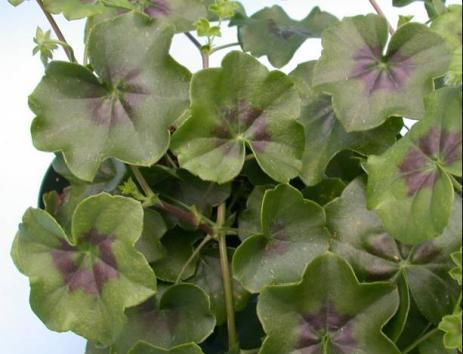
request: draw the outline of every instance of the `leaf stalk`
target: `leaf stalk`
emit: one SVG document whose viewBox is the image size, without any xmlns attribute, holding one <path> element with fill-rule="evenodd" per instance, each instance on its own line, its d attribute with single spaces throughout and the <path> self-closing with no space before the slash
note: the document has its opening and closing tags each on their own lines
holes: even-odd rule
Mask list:
<svg viewBox="0 0 463 354">
<path fill-rule="evenodd" d="M 370 3 L 375 10 L 379 16 L 383 17 L 387 22 L 389 31 L 392 36 L 395 32 L 395 30 L 387 18 L 384 12 L 376 0 L 369 0 Z"/>
<path fill-rule="evenodd" d="M 217 236 L 219 244 L 220 260 L 222 275 L 227 316 L 227 326 L 228 332 L 229 352 L 236 352 L 239 348 L 239 342 L 236 329 L 234 304 L 233 293 L 233 287 L 229 263 L 226 239 L 226 234 L 222 229 L 225 222 L 226 212 L 225 204 L 221 204 L 217 210 L 217 228 L 218 226 Z"/>
</svg>

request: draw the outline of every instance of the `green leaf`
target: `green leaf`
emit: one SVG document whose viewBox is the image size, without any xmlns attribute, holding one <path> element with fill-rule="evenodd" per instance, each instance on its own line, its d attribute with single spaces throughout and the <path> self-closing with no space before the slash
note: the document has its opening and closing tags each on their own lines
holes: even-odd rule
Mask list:
<svg viewBox="0 0 463 354">
<path fill-rule="evenodd" d="M 413 354 L 460 354 L 455 350 L 451 350 L 444 347 L 443 339 L 443 335 L 438 332 L 430 337 L 425 341 L 419 345 L 418 350 Z"/>
<path fill-rule="evenodd" d="M 183 345 L 175 347 L 170 350 L 168 350 L 153 346 L 147 343 L 143 342 L 138 342 L 127 354 L 204 354 L 200 347 L 193 343 Z"/>
<path fill-rule="evenodd" d="M 411 22 L 415 16 L 413 15 L 399 15 L 398 28 L 402 26 Z"/>
<path fill-rule="evenodd" d="M 380 331 L 384 325 L 394 314 L 398 305 L 397 291 L 388 283 L 380 283 L 360 284 L 348 263 L 329 252 L 313 261 L 308 267 L 301 283 L 295 285 L 273 286 L 264 290 L 260 296 L 258 306 L 258 314 L 267 335 L 265 342 L 259 353 L 264 354 L 297 353 L 338 353 L 399 354 L 398 348 Z"/>
<path fill-rule="evenodd" d="M 444 344 L 446 348 L 451 349 L 458 349 L 461 353 L 462 349 L 462 312 L 460 312 L 450 315 L 444 317 L 439 325 L 439 329 L 445 333 L 444 338 Z"/>
<path fill-rule="evenodd" d="M 262 233 L 248 238 L 238 247 L 233 258 L 233 273 L 235 278 L 241 282 L 245 289 L 253 293 L 258 293 L 265 287 L 269 285 L 295 282 L 300 280 L 306 266 L 310 261 L 320 254 L 328 250 L 329 244 L 329 234 L 325 226 L 325 214 L 323 210 L 318 204 L 304 199 L 301 193 L 296 189 L 288 185 L 281 185 L 270 191 L 266 192 L 263 200 L 261 216 Z"/>
<path fill-rule="evenodd" d="M 232 18 L 237 10 L 239 10 L 241 7 L 239 3 L 235 1 L 225 0 L 215 0 L 215 2 L 208 7 L 209 11 L 216 15 L 219 19 L 223 20 L 224 19 Z"/>
<path fill-rule="evenodd" d="M 46 66 L 53 57 L 53 51 L 58 48 L 57 42 L 51 38 L 51 31 L 44 31 L 38 26 L 36 30 L 36 35 L 34 38 L 34 42 L 36 45 L 33 50 L 33 55 L 40 53 L 42 63 Z"/>
<path fill-rule="evenodd" d="M 455 263 L 456 267 L 450 270 L 450 274 L 453 279 L 457 281 L 460 286 L 462 285 L 462 253 L 461 248 L 459 251 L 452 254 L 451 255 L 452 261 Z"/>
<path fill-rule="evenodd" d="M 461 119 L 462 111 L 460 90 L 447 88 L 438 90 L 428 97 L 426 101 L 426 116 L 424 120 L 413 126 L 407 135 L 381 156 L 369 156 L 367 168 L 369 174 L 368 191 L 368 207 L 377 211 L 384 223 L 386 230 L 395 238 L 406 243 L 417 243 L 431 239 L 442 233 L 450 217 L 454 196 L 452 181 L 453 176 L 461 176 L 462 162 L 461 148 L 462 138 L 462 124 Z"/>
<path fill-rule="evenodd" d="M 61 13 L 69 20 L 73 20 L 91 16 L 103 13 L 105 9 L 104 0 L 88 0 L 84 1 L 80 0 L 42 0 L 45 8 L 49 12 L 55 14 Z"/>
<path fill-rule="evenodd" d="M 300 100 L 292 82 L 285 74 L 275 71 L 271 72 L 264 66 L 251 56 L 238 52 L 232 52 L 224 58 L 222 68 L 203 70 L 193 76 L 191 87 L 191 116 L 176 132 L 173 137 L 171 148 L 177 155 L 181 166 L 205 180 L 221 183 L 227 182 L 235 178 L 243 167 L 247 147 L 251 149 L 263 171 L 277 181 L 286 182 L 298 175 L 301 164 L 300 159 L 304 145 L 303 128 L 296 120 L 300 111 Z"/>
<path fill-rule="evenodd" d="M 129 13 L 98 25 L 92 30 L 88 44 L 90 63 L 98 75 L 99 79 L 85 67 L 75 64 L 60 62 L 51 62 L 47 68 L 46 75 L 30 97 L 30 106 L 37 116 L 32 125 L 32 133 L 35 146 L 42 151 L 61 151 L 71 172 L 82 180 L 91 181 L 102 161 L 110 156 L 131 164 L 149 166 L 160 159 L 169 146 L 169 126 L 187 109 L 188 99 L 189 72 L 173 60 L 168 53 L 173 33 L 171 26 L 160 25 L 141 14 Z"/>
<path fill-rule="evenodd" d="M 337 178 L 329 178 L 324 180 L 318 184 L 314 186 L 305 188 L 301 191 L 305 199 L 311 200 L 321 205 L 325 205 L 340 196 L 347 185 L 341 179 Z"/>
<path fill-rule="evenodd" d="M 9 3 L 14 6 L 17 6 L 23 3 L 26 0 L 8 0 Z"/>
<path fill-rule="evenodd" d="M 153 272 L 144 258 L 133 246 L 140 236 L 143 224 L 143 210 L 140 204 L 132 199 L 104 194 L 86 198 L 76 209 L 72 221 L 72 233 L 67 235 L 54 219 L 47 212 L 37 209 L 29 209 L 25 214 L 12 248 L 12 256 L 18 269 L 30 278 L 31 288 L 31 307 L 40 319 L 52 330 L 62 332 L 71 330 L 84 337 L 110 345 L 120 332 L 126 320 L 124 312 L 125 308 L 137 305 L 155 293 L 156 280 Z"/>
<path fill-rule="evenodd" d="M 261 224 L 261 216 L 262 204 L 265 194 L 269 187 L 265 186 L 256 186 L 249 196 L 247 200 L 247 208 L 240 213 L 239 218 L 239 238 L 243 241 L 249 237 L 258 234 L 262 233 Z"/>
<path fill-rule="evenodd" d="M 179 33 L 195 29 L 195 23 L 201 19 L 207 16 L 207 7 L 203 0 L 135 0 L 131 1 L 123 0 L 104 0 L 107 6 L 102 13 L 89 18 L 87 24 L 86 33 L 89 33 L 92 28 L 99 23 L 119 16 L 133 9 L 143 13 L 155 19 L 157 23 L 161 23 L 170 24 L 175 26 L 175 32 Z"/>
<path fill-rule="evenodd" d="M 208 19 L 204 18 L 196 22 L 195 27 L 196 25 L 196 31 L 198 36 L 201 37 L 212 37 L 216 36 L 220 37 L 221 36 L 221 32 L 220 27 L 216 26 L 211 26 L 211 25 Z"/>
<path fill-rule="evenodd" d="M 393 279 L 401 273 L 404 275 L 412 296 L 422 314 L 430 321 L 437 324 L 444 315 L 452 311 L 457 295 L 458 288 L 447 273 L 451 267 L 450 254 L 461 248 L 461 236 L 462 231 L 461 214 L 461 197 L 456 199 L 449 225 L 441 236 L 433 240 L 422 243 L 414 247 L 407 246 L 397 242 L 386 232 L 380 219 L 374 212 L 367 210 L 365 186 L 361 179 L 357 179 L 346 188 L 341 197 L 326 206 L 327 225 L 334 238 L 331 245 L 333 252 L 343 257 L 351 264 L 360 280 L 367 281 Z"/>
<path fill-rule="evenodd" d="M 433 79 L 445 75 L 450 61 L 450 53 L 446 45 L 438 35 L 422 24 L 412 23 L 400 27 L 390 40 L 386 53 L 383 54 L 388 38 L 388 25 L 385 19 L 376 15 L 367 15 L 348 18 L 324 32 L 322 39 L 323 50 L 321 58 L 315 69 L 313 83 L 316 88 L 332 96 L 334 110 L 338 118 L 348 132 L 368 130 L 380 126 L 387 118 L 395 116 L 405 116 L 412 119 L 420 119 L 424 114 L 423 98 L 433 90 Z"/>
<path fill-rule="evenodd" d="M 180 284 L 169 287 L 162 295 L 158 301 L 150 301 L 140 306 L 127 311 L 128 321 L 121 335 L 112 348 L 118 353 L 125 353 L 140 340 L 163 349 L 171 350 L 177 346 L 193 342 L 200 343 L 211 334 L 215 326 L 215 318 L 211 312 L 209 298 L 203 290 L 191 284 Z"/>
<path fill-rule="evenodd" d="M 116 191 L 117 187 L 124 177 L 126 172 L 126 168 L 124 164 L 113 159 L 108 159 L 101 164 L 93 182 L 89 183 L 78 179 L 70 172 L 65 163 L 62 155 L 58 154 L 54 160 L 52 165 L 55 172 L 65 178 L 71 185 L 65 188 L 60 194 L 55 191 L 51 191 L 43 196 L 46 211 L 50 213 L 59 223 L 63 227 L 66 232 L 70 232 L 73 213 L 80 202 L 89 196 L 98 194 L 102 192 L 112 193 Z"/>
<path fill-rule="evenodd" d="M 159 261 L 168 255 L 168 251 L 161 241 L 162 238 L 167 231 L 167 227 L 161 215 L 157 212 L 150 209 L 145 209 L 144 214 L 144 219 L 142 235 L 136 244 L 136 248 L 143 254 L 149 263 L 153 263 Z"/>
<path fill-rule="evenodd" d="M 376 129 L 364 132 L 347 133 L 337 118 L 332 106 L 330 97 L 312 90 L 312 81 L 313 73 L 316 62 L 312 61 L 300 65 L 289 75 L 295 82 L 300 92 L 303 104 L 300 120 L 305 127 L 305 150 L 302 160 L 303 164 L 301 177 L 306 185 L 312 186 L 326 178 L 326 168 L 333 157 L 340 151 L 350 149 L 365 154 L 378 154 L 383 152 L 393 144 L 403 125 L 400 119 L 391 120 Z"/>
<path fill-rule="evenodd" d="M 153 185 L 153 189 L 162 196 L 178 201 L 190 207 L 194 207 L 201 213 L 207 214 L 210 209 L 221 204 L 230 196 L 231 190 L 231 183 L 220 184 L 204 181 L 185 170 L 181 169 L 174 170 L 172 169 L 164 169 L 164 171 L 158 171 L 160 175 L 165 172 L 169 173 L 164 178 Z"/>
<path fill-rule="evenodd" d="M 232 22 L 238 25 L 238 33 L 240 42 L 244 51 L 248 51 L 255 57 L 267 56 L 272 65 L 279 68 L 287 64 L 301 45 L 308 39 L 313 38 L 319 38 L 325 29 L 338 21 L 334 16 L 315 7 L 309 15 L 301 21 L 296 21 L 290 18 L 280 6 L 276 5 L 270 8 L 264 8 L 250 17 L 244 17 L 238 20 Z"/>
<path fill-rule="evenodd" d="M 176 281 L 179 274 L 183 267 L 192 255 L 194 250 L 193 244 L 202 236 L 199 233 L 186 231 L 177 227 L 170 230 L 161 238 L 161 245 L 166 255 L 161 259 L 153 263 L 153 268 L 155 269 L 158 279 L 172 283 Z M 188 279 L 194 275 L 198 259 L 197 257 L 188 267 L 182 275 L 182 280 Z"/>
<path fill-rule="evenodd" d="M 223 282 L 222 277 L 220 261 L 220 256 L 217 249 L 210 249 L 202 253 L 199 259 L 197 269 L 194 277 L 188 281 L 203 289 L 209 295 L 211 302 L 211 307 L 216 319 L 218 325 L 224 324 L 226 320 L 226 306 L 224 298 Z M 233 289 L 234 307 L 235 311 L 242 311 L 246 306 L 250 297 L 249 293 L 237 282 L 233 281 Z M 234 250 L 229 249 L 230 260 Z"/>
<path fill-rule="evenodd" d="M 448 45 L 454 52 L 454 53 L 447 79 L 451 85 L 459 86 L 462 82 L 462 46 L 461 39 L 462 17 L 462 5 L 454 5 L 449 6 L 448 11 L 440 15 L 433 20 L 430 28 L 441 35 L 445 40 Z"/>
</svg>

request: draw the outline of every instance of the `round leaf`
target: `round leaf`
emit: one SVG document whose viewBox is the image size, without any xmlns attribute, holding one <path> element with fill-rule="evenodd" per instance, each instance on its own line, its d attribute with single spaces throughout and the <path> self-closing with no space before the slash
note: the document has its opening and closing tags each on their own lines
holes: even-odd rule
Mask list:
<svg viewBox="0 0 463 354">
<path fill-rule="evenodd" d="M 262 227 L 262 233 L 248 238 L 238 247 L 233 258 L 233 276 L 240 281 L 245 289 L 253 293 L 259 292 L 265 287 L 271 284 L 279 284 L 299 281 L 307 264 L 318 255 L 328 250 L 329 244 L 329 234 L 325 226 L 325 214 L 323 210 L 318 204 L 304 199 L 299 191 L 288 185 L 281 185 L 266 193 L 263 200 L 261 217 Z"/>
<path fill-rule="evenodd" d="M 428 97 L 426 104 L 426 116 L 424 120 L 413 126 L 409 133 L 381 156 L 369 156 L 367 168 L 369 174 L 368 189 L 368 207 L 376 210 L 384 223 L 386 230 L 395 238 L 406 243 L 417 243 L 431 239 L 442 233 L 449 220 L 451 213 L 454 196 L 453 184 L 451 180 L 452 176 L 461 176 L 462 162 L 461 148 L 462 138 L 462 123 L 461 119 L 462 111 L 461 94 L 459 89 L 446 88 L 437 91 Z"/>
<path fill-rule="evenodd" d="M 304 143 L 303 129 L 296 120 L 300 111 L 300 100 L 292 82 L 285 74 L 275 71 L 271 72 L 251 56 L 238 52 L 233 52 L 225 57 L 221 68 L 204 70 L 194 75 L 191 86 L 191 117 L 175 132 L 171 147 L 178 157 L 181 166 L 205 180 L 221 183 L 228 182 L 237 176 L 243 167 L 247 145 L 252 150 L 260 166 L 269 176 L 278 181 L 285 182 L 298 175 L 301 164 L 300 159 Z"/>
<path fill-rule="evenodd" d="M 31 307 L 37 315 L 50 329 L 61 332 L 70 330 L 87 338 L 107 344 L 111 344 L 120 332 L 126 320 L 124 312 L 125 308 L 137 305 L 155 293 L 156 280 L 153 272 L 142 255 L 134 249 L 134 244 L 140 236 L 143 223 L 143 210 L 139 202 L 122 197 L 115 197 L 105 194 L 85 198 L 76 209 L 72 222 L 72 235 L 66 235 L 61 227 L 47 212 L 37 209 L 29 209 L 24 216 L 12 249 L 12 256 L 18 268 L 31 279 Z"/>
<path fill-rule="evenodd" d="M 98 78 L 86 68 L 76 64 L 52 61 L 47 68 L 46 75 L 30 97 L 30 106 L 37 116 L 32 125 L 32 134 L 35 146 L 42 151 L 61 151 L 71 172 L 80 179 L 89 181 L 93 179 L 102 161 L 110 156 L 131 164 L 149 166 L 160 159 L 169 146 L 169 126 L 187 109 L 188 99 L 189 72 L 173 60 L 168 53 L 173 34 L 172 27 L 157 23 L 146 16 L 132 12 L 100 24 L 92 30 L 88 43 L 88 52 L 91 64 L 97 74 Z"/>
<path fill-rule="evenodd" d="M 265 289 L 260 296 L 258 306 L 258 314 L 267 335 L 266 339 L 259 353 L 264 354 L 297 353 L 338 353 L 399 354 L 398 348 L 380 331 L 384 325 L 394 314 L 398 305 L 397 293 L 391 285 L 384 283 L 359 284 L 347 261 L 328 253 L 315 259 L 308 267 L 301 283 L 296 285 L 274 286 Z"/>
<path fill-rule="evenodd" d="M 379 126 L 388 118 L 394 116 L 404 116 L 414 119 L 421 119 L 424 114 L 423 98 L 433 90 L 433 79 L 445 75 L 450 61 L 451 53 L 441 38 L 424 25 L 412 23 L 400 27 L 390 40 L 386 54 L 382 54 L 388 39 L 388 28 L 386 19 L 376 15 L 350 17 L 326 30 L 322 36 L 323 52 L 321 58 L 315 69 L 314 78 L 314 86 L 332 96 L 334 110 L 338 118 L 348 132 L 368 130 Z"/>
</svg>

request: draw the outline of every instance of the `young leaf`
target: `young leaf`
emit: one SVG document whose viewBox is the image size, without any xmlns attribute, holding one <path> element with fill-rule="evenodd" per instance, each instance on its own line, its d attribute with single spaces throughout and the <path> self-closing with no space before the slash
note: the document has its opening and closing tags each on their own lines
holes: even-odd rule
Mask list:
<svg viewBox="0 0 463 354">
<path fill-rule="evenodd" d="M 138 342 L 127 354 L 203 354 L 203 352 L 199 346 L 193 343 L 183 345 L 175 347 L 170 350 L 168 350 L 153 346 L 148 343 L 144 342 Z"/>
<path fill-rule="evenodd" d="M 203 70 L 193 76 L 191 87 L 191 116 L 176 132 L 173 137 L 171 148 L 177 155 L 181 166 L 205 180 L 223 183 L 230 181 L 240 173 L 245 160 L 246 146 L 251 149 L 261 167 L 269 176 L 278 181 L 285 182 L 298 175 L 301 164 L 300 159 L 304 145 L 303 127 L 296 121 L 300 111 L 300 100 L 292 82 L 285 74 L 275 71 L 271 72 L 264 66 L 251 56 L 238 52 L 232 52 L 223 59 L 222 68 Z"/>
<path fill-rule="evenodd" d="M 394 144 L 397 136 L 403 125 L 400 119 L 392 119 L 376 129 L 364 132 L 348 133 L 338 120 L 332 106 L 330 97 L 312 90 L 312 82 L 313 72 L 316 62 L 312 61 L 299 65 L 290 75 L 300 92 L 303 104 L 300 120 L 305 127 L 305 150 L 302 160 L 303 164 L 302 171 L 300 176 L 306 185 L 312 186 L 326 178 L 326 168 L 333 157 L 341 150 L 350 149 L 364 154 L 381 153 Z"/>
<path fill-rule="evenodd" d="M 221 20 L 231 18 L 233 17 L 236 11 L 240 9 L 240 5 L 239 3 L 235 1 L 225 0 L 215 0 L 215 2 L 210 5 L 209 5 L 208 9 Z"/>
<path fill-rule="evenodd" d="M 420 119 L 424 114 L 423 98 L 433 90 L 433 79 L 444 75 L 447 71 L 451 55 L 446 45 L 438 35 L 422 24 L 412 23 L 400 27 L 390 40 L 386 53 L 384 51 L 388 38 L 388 27 L 386 19 L 375 15 L 346 18 L 341 23 L 332 26 L 323 34 L 322 41 L 324 50 L 315 70 L 313 83 L 316 88 L 332 96 L 334 110 L 338 118 L 348 132 L 368 130 L 380 126 L 388 117 L 403 116 L 414 119 Z"/>
<path fill-rule="evenodd" d="M 34 38 L 34 42 L 36 45 L 33 50 L 34 55 L 40 52 L 41 61 L 45 67 L 53 57 L 53 51 L 58 48 L 57 42 L 51 39 L 51 31 L 44 31 L 38 26 L 36 30 L 36 35 Z"/>
<path fill-rule="evenodd" d="M 260 296 L 258 306 L 258 314 L 264 327 L 267 337 L 259 353 L 264 354 L 297 353 L 340 353 L 399 354 L 398 348 L 381 331 L 382 327 L 394 314 L 398 305 L 397 291 L 388 283 L 380 283 L 360 284 L 346 261 L 330 253 L 326 254 L 315 259 L 308 267 L 301 283 L 296 285 L 274 286 L 265 289 Z"/>
<path fill-rule="evenodd" d="M 462 26 L 462 5 L 453 5 L 448 7 L 448 11 L 435 18 L 432 23 L 431 28 L 433 30 L 440 34 L 445 40 L 448 45 L 454 52 L 451 64 L 450 65 L 450 69 L 447 75 L 447 81 L 452 85 L 459 86 L 462 82 L 462 45 L 461 38 L 462 34 L 461 30 Z"/>
<path fill-rule="evenodd" d="M 435 92 L 426 99 L 426 118 L 414 126 L 407 135 L 381 156 L 369 156 L 367 168 L 369 174 L 368 191 L 368 205 L 370 209 L 376 209 L 384 223 L 386 230 L 395 238 L 406 243 L 417 243 L 431 239 L 442 233 L 450 217 L 454 196 L 452 181 L 453 176 L 461 176 L 462 163 L 461 146 L 462 141 L 461 102 L 461 94 L 459 89 L 444 88 Z"/>
<path fill-rule="evenodd" d="M 169 127 L 188 106 L 188 92 L 189 72 L 173 60 L 168 53 L 173 33 L 172 27 L 159 24 L 140 14 L 130 13 L 98 25 L 92 31 L 87 45 L 91 65 L 99 75 L 99 79 L 85 67 L 75 64 L 60 62 L 51 62 L 47 68 L 46 75 L 30 97 L 30 106 L 37 116 L 32 125 L 32 133 L 35 146 L 43 151 L 62 151 L 67 164 L 73 174 L 83 180 L 91 181 L 102 161 L 111 156 L 131 164 L 148 166 L 159 160 L 169 146 Z"/>
<path fill-rule="evenodd" d="M 40 319 L 52 330 L 61 332 L 70 330 L 89 339 L 96 340 L 105 344 L 111 344 L 120 332 L 126 320 L 124 312 L 125 308 L 137 305 L 155 293 L 156 280 L 153 272 L 144 258 L 133 246 L 141 234 L 143 222 L 143 209 L 139 203 L 127 198 L 105 194 L 101 194 L 86 199 L 77 207 L 72 220 L 72 233 L 67 235 L 54 219 L 45 211 L 37 209 L 29 209 L 24 216 L 12 249 L 12 256 L 18 269 L 31 278 L 31 307 Z"/>
<path fill-rule="evenodd" d="M 418 351 L 417 349 L 416 354 L 460 354 L 455 350 L 448 349 L 444 347 L 443 335 L 439 332 L 431 336 L 418 346 Z"/>
<path fill-rule="evenodd" d="M 444 338 L 444 344 L 446 348 L 451 349 L 458 349 L 461 353 L 462 349 L 462 311 L 444 317 L 439 325 L 439 329 L 445 333 Z"/>
<path fill-rule="evenodd" d="M 270 8 L 264 8 L 250 17 L 243 16 L 243 18 L 235 20 L 231 23 L 238 25 L 238 33 L 241 45 L 244 51 L 248 51 L 255 57 L 267 56 L 272 65 L 279 68 L 287 64 L 301 45 L 308 39 L 313 38 L 319 38 L 325 29 L 338 21 L 334 16 L 315 7 L 309 15 L 301 21 L 296 21 L 290 18 L 280 6 L 276 5 Z"/>
<path fill-rule="evenodd" d="M 194 285 L 188 284 L 182 284 L 169 287 L 155 304 L 151 301 L 127 311 L 128 321 L 121 334 L 112 348 L 118 353 L 125 353 L 138 342 L 142 341 L 166 350 L 171 350 L 177 346 L 193 342 L 200 343 L 212 333 L 215 326 L 215 319 L 211 312 L 209 299 L 206 293 Z"/>
<path fill-rule="evenodd" d="M 328 250 L 329 244 L 329 234 L 325 226 L 325 214 L 323 210 L 318 204 L 304 199 L 299 191 L 288 185 L 281 185 L 270 191 L 266 192 L 263 202 L 261 215 L 262 233 L 248 238 L 238 247 L 233 258 L 233 273 L 235 278 L 241 282 L 245 289 L 253 293 L 258 293 L 265 287 L 272 284 L 289 283 L 299 281 L 307 264 L 320 254 Z"/>
<path fill-rule="evenodd" d="M 362 179 L 357 179 L 346 188 L 341 197 L 326 206 L 327 226 L 334 236 L 331 247 L 333 252 L 345 258 L 351 264 L 360 280 L 368 281 L 394 279 L 401 273 L 405 276 L 407 286 L 421 313 L 430 321 L 437 324 L 444 315 L 452 311 L 455 304 L 458 289 L 447 273 L 451 266 L 449 259 L 451 254 L 461 248 L 461 236 L 462 231 L 461 212 L 461 198 L 456 198 L 452 215 L 449 224 L 442 235 L 433 240 L 420 244 L 413 248 L 397 242 L 386 232 L 380 219 L 374 212 L 367 210 L 366 205 L 366 189 Z"/>
</svg>

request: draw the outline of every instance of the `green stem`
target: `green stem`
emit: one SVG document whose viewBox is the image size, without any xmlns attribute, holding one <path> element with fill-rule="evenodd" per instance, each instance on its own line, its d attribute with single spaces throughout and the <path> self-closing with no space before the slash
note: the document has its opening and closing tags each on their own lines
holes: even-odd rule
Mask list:
<svg viewBox="0 0 463 354">
<path fill-rule="evenodd" d="M 148 206 L 152 206 L 163 211 L 168 213 L 174 216 L 180 220 L 189 224 L 193 226 L 197 227 L 209 235 L 213 235 L 214 231 L 213 227 L 207 223 L 204 223 L 203 220 L 208 220 L 204 216 L 193 213 L 182 209 L 174 205 L 164 201 L 159 200 L 151 205 L 145 205 Z M 153 191 L 140 171 L 138 167 L 131 165 L 130 167 L 133 174 L 144 193 L 149 199 L 152 198 L 154 199 L 158 197 Z"/>
<path fill-rule="evenodd" d="M 43 0 L 36 0 L 37 3 L 46 17 L 59 41 L 66 44 L 63 48 L 69 60 L 70 61 L 76 63 L 77 61 L 74 54 L 72 47 L 69 45 L 64 36 L 58 25 L 50 13 L 46 10 L 42 1 Z"/>
<path fill-rule="evenodd" d="M 213 238 L 211 235 L 207 235 L 198 246 L 194 251 L 191 256 L 186 262 L 182 268 L 178 276 L 177 277 L 175 284 L 179 284 L 182 280 L 183 275 L 192 262 L 198 257 L 202 250 Z"/>
<path fill-rule="evenodd" d="M 403 354 L 406 354 L 410 352 L 420 345 L 422 343 L 428 339 L 435 334 L 439 332 L 439 330 L 438 328 L 434 328 L 434 329 L 428 332 L 424 335 L 418 339 L 409 346 L 403 351 Z"/>
<path fill-rule="evenodd" d="M 226 307 L 229 349 L 230 353 L 236 351 L 239 347 L 239 343 L 236 329 L 234 304 L 233 293 L 233 286 L 230 271 L 226 239 L 226 235 L 221 229 L 225 222 L 225 215 L 226 211 L 225 204 L 221 204 L 217 210 L 217 226 L 219 229 L 217 233 L 218 243 L 219 241 L 220 260 L 222 275 L 225 301 Z"/>
<path fill-rule="evenodd" d="M 137 181 L 142 189 L 144 193 L 148 198 L 152 197 L 156 195 L 151 188 L 142 174 L 138 167 L 131 165 L 130 168 Z"/>
<path fill-rule="evenodd" d="M 390 34 L 393 35 L 395 32 L 394 28 L 392 26 L 388 20 L 385 14 L 379 5 L 376 0 L 369 0 L 370 3 L 377 13 L 378 15 L 382 17 L 387 21 Z"/>
<path fill-rule="evenodd" d="M 218 51 L 232 47 L 237 46 L 241 45 L 240 44 L 239 42 L 234 42 L 236 43 L 232 43 L 215 47 L 210 50 L 210 55 L 211 55 Z"/>
</svg>

